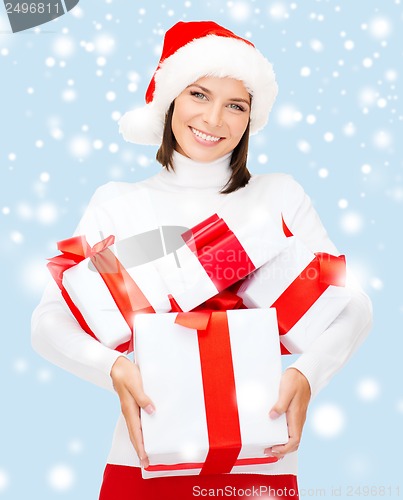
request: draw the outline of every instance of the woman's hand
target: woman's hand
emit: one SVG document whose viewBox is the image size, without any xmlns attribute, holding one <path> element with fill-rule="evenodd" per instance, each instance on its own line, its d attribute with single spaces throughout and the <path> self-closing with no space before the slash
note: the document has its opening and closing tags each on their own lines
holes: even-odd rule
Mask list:
<svg viewBox="0 0 403 500">
<path fill-rule="evenodd" d="M 113 365 L 110 373 L 113 383 L 114 388 L 119 397 L 121 406 L 122 413 L 125 419 L 131 441 L 139 458 L 142 467 L 148 467 L 149 461 L 145 451 L 143 440 L 140 417 L 140 408 L 144 409 L 149 415 L 155 413 L 155 408 L 150 398 L 144 393 L 140 371 L 137 365 L 124 356 L 119 356 Z"/>
<path fill-rule="evenodd" d="M 301 372 L 294 368 L 288 368 L 284 373 L 281 380 L 279 392 L 279 397 L 276 403 L 272 408 L 269 415 L 273 419 L 277 418 L 282 414 L 286 413 L 289 438 L 289 442 L 283 445 L 278 445 L 265 449 L 265 455 L 283 458 L 286 454 L 297 450 L 300 443 L 302 432 L 311 395 L 310 385 L 307 379 Z"/>
</svg>

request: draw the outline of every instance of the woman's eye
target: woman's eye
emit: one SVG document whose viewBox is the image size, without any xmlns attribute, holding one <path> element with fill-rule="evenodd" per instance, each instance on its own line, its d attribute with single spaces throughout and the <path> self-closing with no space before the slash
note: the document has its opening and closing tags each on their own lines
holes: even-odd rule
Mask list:
<svg viewBox="0 0 403 500">
<path fill-rule="evenodd" d="M 228 106 L 232 109 L 233 109 L 241 111 L 245 111 L 246 110 L 242 107 L 236 104 L 233 103 Z"/>
<path fill-rule="evenodd" d="M 191 95 L 199 99 L 205 99 L 206 97 L 203 93 L 195 91 L 191 91 Z"/>
</svg>

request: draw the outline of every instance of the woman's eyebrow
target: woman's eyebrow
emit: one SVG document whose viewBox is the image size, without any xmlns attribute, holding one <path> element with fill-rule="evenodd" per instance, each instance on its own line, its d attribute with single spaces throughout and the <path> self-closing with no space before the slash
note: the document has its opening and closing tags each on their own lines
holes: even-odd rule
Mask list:
<svg viewBox="0 0 403 500">
<path fill-rule="evenodd" d="M 212 91 L 200 85 L 196 84 L 191 84 L 186 88 L 192 87 L 196 87 L 203 91 L 204 92 L 210 94 L 212 94 Z"/>
<path fill-rule="evenodd" d="M 250 98 L 249 100 L 241 98 L 234 98 L 230 99 L 230 101 L 237 102 L 241 102 L 246 104 L 250 106 L 251 102 L 250 103 Z"/>
<path fill-rule="evenodd" d="M 187 88 L 192 87 L 196 87 L 203 91 L 203 92 L 208 94 L 212 96 L 213 92 L 207 88 L 202 86 L 198 84 L 192 84 L 187 87 Z M 250 105 L 250 99 L 248 100 L 243 98 L 235 97 L 233 98 L 227 99 L 230 101 L 237 102 L 241 102 L 247 104 L 249 107 Z"/>
</svg>

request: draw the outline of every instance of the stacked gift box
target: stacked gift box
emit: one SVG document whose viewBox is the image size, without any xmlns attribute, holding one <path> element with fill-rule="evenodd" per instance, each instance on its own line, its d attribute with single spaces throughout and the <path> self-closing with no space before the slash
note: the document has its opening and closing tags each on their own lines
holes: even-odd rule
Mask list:
<svg viewBox="0 0 403 500">
<path fill-rule="evenodd" d="M 247 472 L 256 464 L 267 464 L 276 460 L 263 454 L 265 448 L 288 441 L 285 415 L 273 421 L 267 415 L 277 398 L 281 374 L 281 344 L 291 353 L 303 352 L 330 325 L 351 298 L 344 287 L 345 257 L 311 253 L 300 240 L 274 222 L 268 213 L 233 215 L 227 212 L 224 216 L 214 214 L 182 234 L 183 244 L 174 252 L 143 264 L 130 266 L 119 256 L 119 242 L 110 237 L 91 248 L 82 236 L 59 242 L 60 255 L 50 260 L 49 267 L 68 305 L 85 331 L 107 346 L 122 352 L 134 349 L 135 360 L 141 371 L 145 391 L 154 401 L 157 411 L 151 416 L 142 411 L 142 429 L 150 466 L 142 471 L 143 477 L 236 472 Z"/>
</svg>

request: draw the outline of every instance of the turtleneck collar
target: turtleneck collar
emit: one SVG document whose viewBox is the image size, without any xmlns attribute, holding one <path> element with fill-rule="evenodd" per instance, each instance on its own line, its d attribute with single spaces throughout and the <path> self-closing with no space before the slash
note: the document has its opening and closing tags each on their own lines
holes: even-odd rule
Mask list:
<svg viewBox="0 0 403 500">
<path fill-rule="evenodd" d="M 232 152 L 212 162 L 204 163 L 195 161 L 189 158 L 184 156 L 176 151 L 174 151 L 173 158 L 174 171 L 163 168 L 159 175 L 160 179 L 164 182 L 174 185 L 191 188 L 201 189 L 206 188 L 221 190 L 228 181 L 231 174 L 230 162 Z"/>
</svg>

